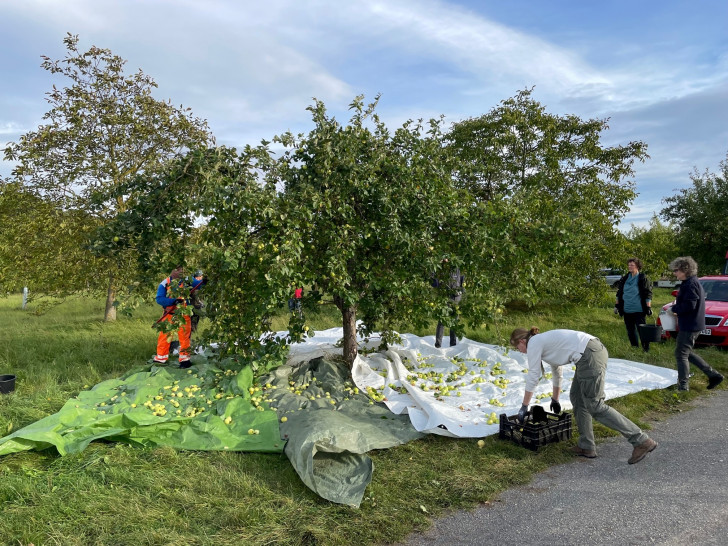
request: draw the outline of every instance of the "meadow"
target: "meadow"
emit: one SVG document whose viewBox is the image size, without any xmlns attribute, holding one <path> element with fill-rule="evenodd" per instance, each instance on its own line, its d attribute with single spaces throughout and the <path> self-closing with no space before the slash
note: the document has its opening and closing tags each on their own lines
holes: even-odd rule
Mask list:
<svg viewBox="0 0 728 546">
<path fill-rule="evenodd" d="M 399 447 L 370 453 L 375 463 L 374 479 L 359 510 L 327 502 L 303 485 L 284 455 L 144 449 L 116 443 L 95 442 L 80 454 L 61 457 L 53 450 L 13 454 L 0 458 L 0 544 L 124 545 L 207 544 L 364 545 L 392 543 L 428 526 L 432 518 L 452 509 L 467 509 L 495 499 L 501 491 L 530 481 L 534 473 L 573 459 L 566 449 L 574 442 L 553 444 L 536 453 L 489 436 L 481 449 L 476 439 L 454 439 L 432 436 Z M 11 373 L 17 376 L 16 391 L 0 397 L 0 434 L 4 435 L 55 412 L 80 390 L 146 364 L 154 352 L 156 335 L 151 325 L 159 316 L 158 308 L 148 306 L 131 317 L 103 323 L 103 302 L 77 298 L 38 313 L 35 303 L 21 311 L 20 295 L 0 299 L 0 374 Z M 579 329 L 599 336 L 613 356 L 674 369 L 674 342 L 652 344 L 649 354 L 630 348 L 622 321 L 612 313 L 611 295 L 606 293 L 603 305 L 595 307 L 556 304 L 533 309 L 511 305 L 499 321 L 467 332 L 467 338 L 487 343 L 505 343 L 513 327 L 537 325 L 543 330 L 559 327 Z M 673 389 L 639 392 L 609 403 L 648 430 L 651 422 L 690 406 L 691 399 L 705 395 L 706 382 L 700 373 L 692 381 L 690 392 L 677 394 Z M 334 308 L 325 307 L 306 311 L 311 326 L 321 329 L 340 325 Z M 717 370 L 728 374 L 728 352 L 706 347 L 699 351 Z M 668 289 L 655 290 L 654 308 L 672 299 Z M 594 427 L 600 439 L 614 434 L 598 424 Z M 400 331 L 431 336 L 435 330 L 413 331 L 403 325 Z M 278 317 L 273 326 L 285 330 L 285 317 Z M 625 465 L 631 449 L 625 441 Z"/>
</svg>

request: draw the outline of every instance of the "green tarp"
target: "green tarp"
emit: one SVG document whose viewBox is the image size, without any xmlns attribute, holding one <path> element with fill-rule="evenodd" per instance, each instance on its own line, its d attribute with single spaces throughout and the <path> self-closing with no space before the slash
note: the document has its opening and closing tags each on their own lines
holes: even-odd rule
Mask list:
<svg viewBox="0 0 728 546">
<path fill-rule="evenodd" d="M 366 453 L 373 449 L 385 449 L 421 437 L 405 416 L 393 415 L 383 404 L 376 404 L 350 384 L 348 369 L 341 363 L 320 358 L 294 366 L 283 365 L 255 381 L 250 367 L 231 358 L 219 362 L 200 355 L 193 357 L 194 365 L 188 370 L 153 366 L 118 379 L 105 381 L 71 399 L 56 413 L 0 439 L 0 455 L 33 449 L 39 450 L 54 447 L 62 455 L 81 452 L 91 441 L 102 439 L 146 446 L 168 446 L 185 450 L 217 450 L 271 452 L 285 452 L 303 482 L 321 497 L 337 503 L 358 506 L 372 477 L 373 463 Z"/>
<path fill-rule="evenodd" d="M 26 450 L 55 447 L 61 455 L 80 452 L 93 440 L 121 441 L 144 446 L 170 446 L 178 449 L 282 452 L 284 445 L 280 438 L 276 413 L 261 402 L 259 410 L 251 401 L 252 371 L 231 360 L 224 361 L 224 369 L 214 365 L 204 357 L 195 357 L 196 365 L 188 370 L 153 366 L 147 371 L 132 373 L 120 379 L 107 380 L 69 400 L 58 412 L 0 439 L 0 455 Z"/>
</svg>

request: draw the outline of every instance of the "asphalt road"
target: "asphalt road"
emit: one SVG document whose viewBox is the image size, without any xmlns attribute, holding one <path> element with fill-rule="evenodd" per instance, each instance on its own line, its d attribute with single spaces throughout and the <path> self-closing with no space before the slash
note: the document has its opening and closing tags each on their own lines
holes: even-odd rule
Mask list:
<svg viewBox="0 0 728 546">
<path fill-rule="evenodd" d="M 728 545 L 728 390 L 719 390 L 690 403 L 692 408 L 652 423 L 649 433 L 660 445 L 642 461 L 634 465 L 626 464 L 633 447 L 621 437 L 610 439 L 597 445 L 597 459 L 575 458 L 574 462 L 553 467 L 537 475 L 531 483 L 505 492 L 494 502 L 471 511 L 458 511 L 436 521 L 426 533 L 410 535 L 400 546 L 469 545 L 613 545 L 651 544 L 670 545 Z"/>
</svg>

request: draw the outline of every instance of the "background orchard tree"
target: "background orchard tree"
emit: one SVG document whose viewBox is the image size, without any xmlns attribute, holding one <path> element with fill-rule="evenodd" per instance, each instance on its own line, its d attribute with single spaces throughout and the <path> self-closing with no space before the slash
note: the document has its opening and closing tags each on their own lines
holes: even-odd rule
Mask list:
<svg viewBox="0 0 728 546">
<path fill-rule="evenodd" d="M 43 57 L 42 68 L 70 80 L 69 87 L 55 87 L 45 97 L 51 108 L 43 117 L 45 123 L 5 148 L 4 159 L 16 162 L 14 176 L 56 210 L 79 211 L 85 223 L 64 251 L 75 252 L 85 235 L 102 226 L 127 209 L 126 196 L 116 190 L 140 174 L 152 174 L 177 154 L 208 143 L 211 139 L 205 122 L 192 116 L 188 110 L 151 97 L 151 90 L 157 87 L 152 78 L 139 71 L 129 76 L 124 74 L 124 60 L 107 49 L 93 47 L 83 54 L 78 48 L 78 37 L 68 34 L 64 40 L 67 56 L 59 61 Z M 106 281 L 106 321 L 115 319 L 115 293 L 122 274 L 133 274 L 126 266 L 131 258 L 102 239 L 90 246 L 99 257 L 81 264 L 85 278 L 103 277 Z M 37 256 L 35 276 L 42 285 L 51 286 L 56 274 Z"/>
<path fill-rule="evenodd" d="M 647 227 L 632 226 L 625 236 L 625 252 L 621 268 L 626 269 L 626 260 L 633 256 L 638 257 L 644 264 L 643 271 L 651 280 L 655 281 L 663 277 L 672 278 L 672 273 L 668 268 L 669 262 L 679 255 L 677 240 L 677 232 L 673 224 L 662 224 L 656 214 L 652 216 Z"/>
<path fill-rule="evenodd" d="M 698 263 L 702 274 L 718 273 L 723 270 L 728 243 L 728 226 L 726 222 L 726 211 L 728 211 L 728 153 L 725 159 L 719 163 L 719 173 L 713 173 L 706 169 L 701 175 L 696 168 L 691 175 L 692 186 L 678 190 L 677 194 L 664 199 L 665 206 L 660 213 L 663 218 L 674 223 L 680 255 L 691 255 Z"/>
<path fill-rule="evenodd" d="M 71 291 L 82 292 L 103 288 L 103 280 L 99 284 L 99 279 L 85 277 L 84 272 L 92 262 L 99 261 L 83 247 L 91 233 L 90 222 L 83 211 L 63 209 L 44 199 L 17 181 L 8 179 L 0 181 L 0 217 L 4 219 L 0 224 L 0 292 L 18 291 L 28 286 L 30 299 L 38 295 L 61 296 Z"/>
<path fill-rule="evenodd" d="M 596 297 L 603 287 L 598 283 L 586 283 L 587 278 L 596 279 L 596 271 L 602 266 L 621 261 L 621 237 L 615 226 L 626 213 L 634 197 L 633 164 L 647 158 L 646 145 L 641 142 L 631 142 L 622 146 L 606 147 L 601 142 L 602 133 L 608 128 L 607 120 L 583 120 L 575 115 L 557 116 L 546 111 L 545 107 L 532 98 L 532 90 L 524 90 L 484 115 L 454 124 L 446 137 L 452 155 L 460 159 L 455 173 L 458 185 L 467 189 L 482 202 L 509 200 L 517 210 L 521 223 L 515 223 L 507 238 L 519 240 L 518 248 L 529 251 L 502 256 L 508 271 L 520 276 L 526 270 L 532 281 L 518 284 L 524 288 L 523 299 L 534 302 L 541 298 L 561 297 L 574 298 Z M 497 246 L 492 249 L 493 255 L 501 255 Z"/>
</svg>

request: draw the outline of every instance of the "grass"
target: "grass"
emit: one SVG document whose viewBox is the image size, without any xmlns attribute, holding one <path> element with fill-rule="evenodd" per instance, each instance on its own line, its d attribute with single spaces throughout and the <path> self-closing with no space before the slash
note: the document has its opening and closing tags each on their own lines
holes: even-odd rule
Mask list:
<svg viewBox="0 0 728 546">
<path fill-rule="evenodd" d="M 413 531 L 425 529 L 434 517 L 450 509 L 466 509 L 495 498 L 502 490 L 530 481 L 534 473 L 570 459 L 564 444 L 553 444 L 536 454 L 490 436 L 481 450 L 474 439 L 452 439 L 432 435 L 399 447 L 370 453 L 377 469 L 359 510 L 324 501 L 303 485 L 285 456 L 247 453 L 181 452 L 165 448 L 147 449 L 97 441 L 80 454 L 60 458 L 54 451 L 17 453 L 0 459 L 0 544 L 122 545 L 209 544 L 371 545 L 397 542 Z M 0 397 L 0 435 L 18 429 L 56 411 L 84 386 L 118 376 L 133 367 L 144 364 L 154 352 L 156 336 L 150 325 L 159 316 L 156 308 L 145 309 L 132 319 L 120 318 L 116 323 L 102 323 L 103 302 L 71 300 L 39 316 L 20 310 L 20 297 L 0 298 L 0 316 L 4 342 L 0 348 L 0 373 L 14 373 L 18 376 L 16 392 Z M 509 309 L 498 323 L 466 332 L 469 339 L 491 343 L 505 343 L 513 327 L 537 325 L 543 330 L 558 327 L 582 329 L 600 337 L 613 356 L 674 368 L 674 342 L 652 345 L 648 355 L 630 348 L 622 322 L 611 312 L 611 299 L 596 308 L 552 305 L 541 309 Z M 700 373 L 692 381 L 691 392 L 679 395 L 670 389 L 643 392 L 610 401 L 613 406 L 646 428 L 651 420 L 685 407 L 692 398 L 703 395 L 706 382 Z M 728 373 L 728 353 L 707 347 L 700 354 L 722 373 Z M 307 315 L 314 327 L 325 328 L 338 325 L 335 313 L 324 310 Z M 655 291 L 655 308 L 672 299 L 667 289 Z M 614 435 L 610 430 L 596 424 L 595 431 L 599 437 Z M 433 335 L 434 328 L 414 334 Z M 625 442 L 624 459 L 630 454 Z M 285 328 L 282 320 L 274 326 Z"/>
</svg>

